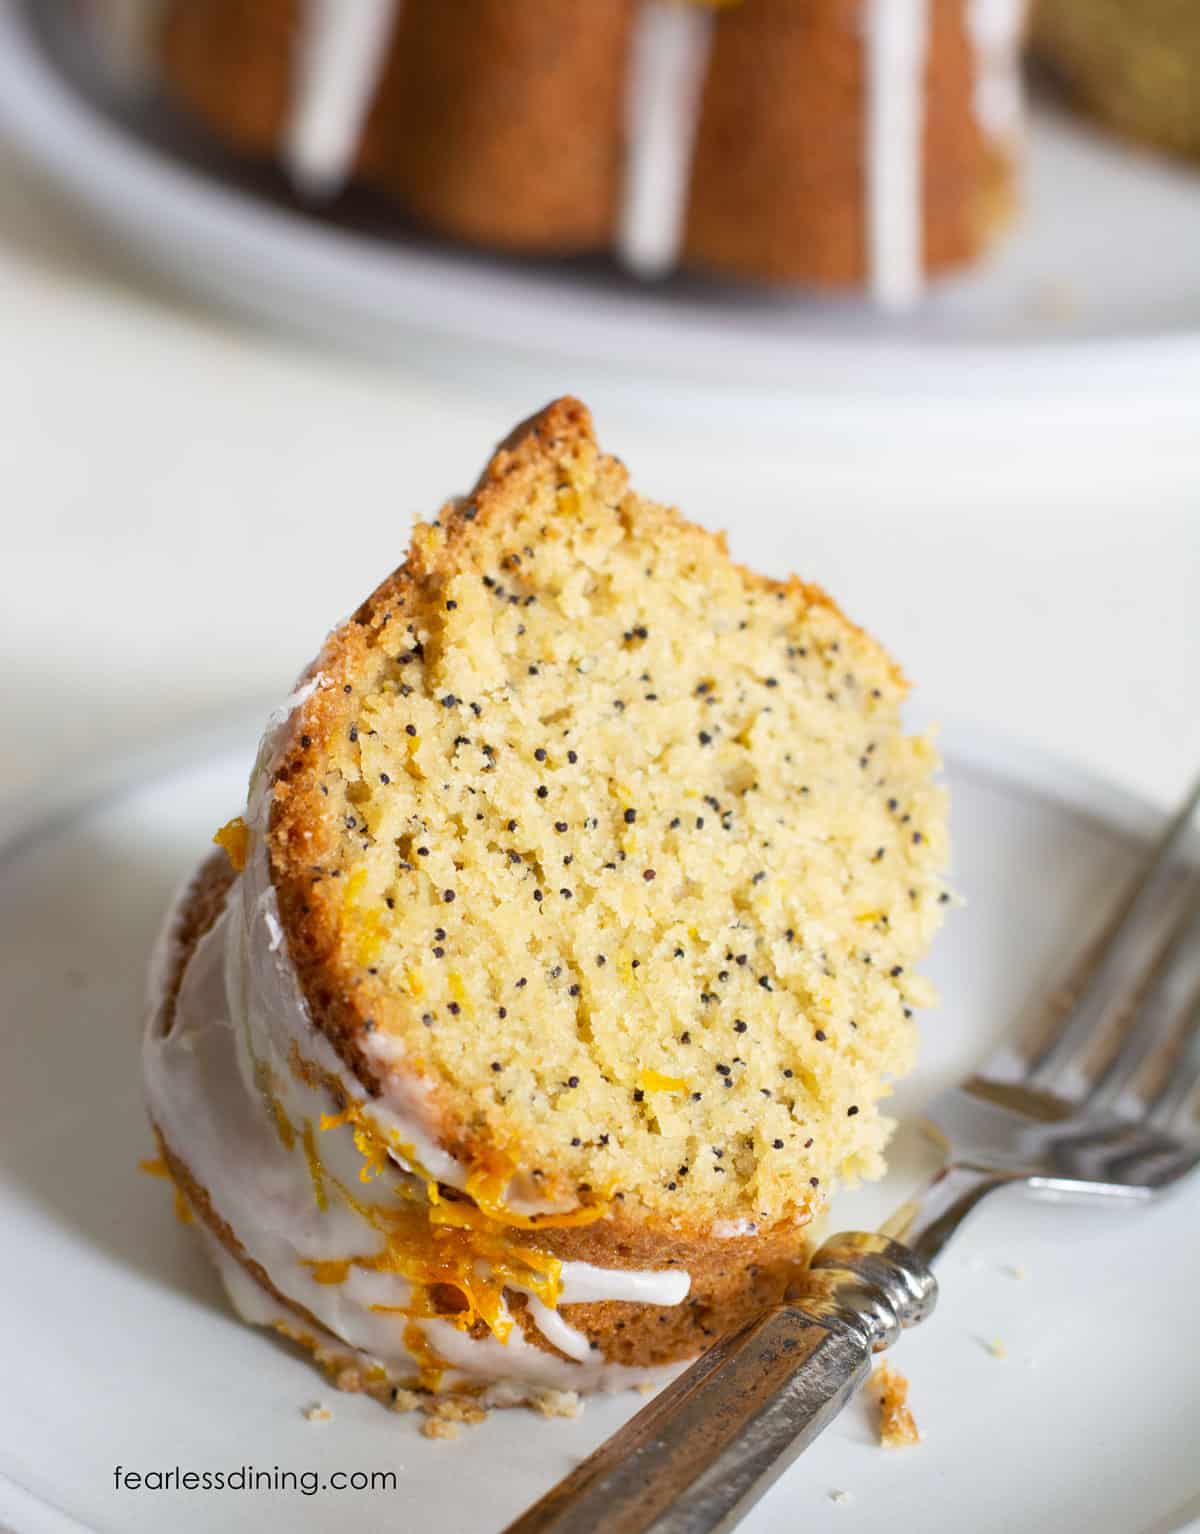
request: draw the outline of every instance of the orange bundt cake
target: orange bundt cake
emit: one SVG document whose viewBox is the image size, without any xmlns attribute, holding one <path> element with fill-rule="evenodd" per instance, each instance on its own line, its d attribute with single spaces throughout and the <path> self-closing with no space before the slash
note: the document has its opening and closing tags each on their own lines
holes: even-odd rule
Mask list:
<svg viewBox="0 0 1200 1534">
<path fill-rule="evenodd" d="M 968 265 L 983 252 L 1011 209 L 1020 130 L 1019 61 L 1026 0 L 587 0 L 342 0 L 158 0 L 144 15 L 167 93 L 228 143 L 245 153 L 281 160 L 304 195 L 327 198 L 348 181 L 365 181 L 397 198 L 424 226 L 455 238 L 512 251 L 563 254 L 614 251 L 629 268 L 652 276 L 681 268 L 765 281 L 872 290 L 885 304 L 910 301 L 926 275 Z"/>
<path fill-rule="evenodd" d="M 903 677 L 884 651 L 812 584 L 766 580 L 732 563 L 722 540 L 633 492 L 620 462 L 599 452 L 585 407 L 563 399 L 515 430 L 471 492 L 416 529 L 405 561 L 331 637 L 265 735 L 245 807 L 168 918 L 154 965 L 144 1060 L 149 1109 L 164 1159 L 243 1315 L 301 1340 L 345 1383 L 374 1390 L 476 1391 L 501 1402 L 648 1380 L 777 1298 L 807 1251 L 812 1221 L 837 1183 L 879 1173 L 889 1126 L 880 1104 L 914 1054 L 914 1010 L 929 998 L 914 968 L 940 922 L 946 811 L 930 740 L 902 732 Z"/>
</svg>

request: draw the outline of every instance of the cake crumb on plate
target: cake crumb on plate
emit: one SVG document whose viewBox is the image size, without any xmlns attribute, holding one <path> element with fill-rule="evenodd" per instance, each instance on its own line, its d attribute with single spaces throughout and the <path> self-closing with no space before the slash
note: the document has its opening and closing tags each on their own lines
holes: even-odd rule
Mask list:
<svg viewBox="0 0 1200 1534">
<path fill-rule="evenodd" d="M 921 1441 L 911 1410 L 907 1404 L 909 1387 L 907 1378 L 885 1362 L 877 1367 L 872 1377 L 872 1385 L 878 1393 L 880 1443 L 885 1447 L 891 1448 L 912 1445 Z"/>
<path fill-rule="evenodd" d="M 486 1420 L 487 1410 L 476 1400 L 468 1396 L 451 1396 L 441 1397 L 427 1397 L 421 1404 L 423 1410 L 436 1419 L 462 1425 L 477 1425 Z"/>
<path fill-rule="evenodd" d="M 303 1408 L 303 1415 L 308 1422 L 327 1421 L 332 1419 L 333 1413 L 321 1403 L 315 1402 Z"/>
<path fill-rule="evenodd" d="M 574 1391 L 560 1391 L 548 1388 L 530 1395 L 528 1403 L 530 1408 L 543 1417 L 577 1418 L 582 1412 L 583 1404 L 579 1394 Z"/>
</svg>

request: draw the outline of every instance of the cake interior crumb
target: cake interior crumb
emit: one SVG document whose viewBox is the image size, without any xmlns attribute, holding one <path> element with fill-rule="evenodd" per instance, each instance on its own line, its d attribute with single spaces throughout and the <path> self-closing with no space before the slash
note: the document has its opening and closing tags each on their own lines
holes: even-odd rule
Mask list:
<svg viewBox="0 0 1200 1534">
<path fill-rule="evenodd" d="M 554 1199 L 619 1188 L 640 1209 L 701 1226 L 732 1218 L 805 1221 L 835 1183 L 880 1175 L 890 1123 L 880 1105 L 915 1053 L 917 1009 L 933 1002 L 932 988 L 912 968 L 942 920 L 945 807 L 932 738 L 903 734 L 899 712 L 906 685 L 884 652 L 813 588 L 751 578 L 705 532 L 630 494 L 611 472 L 568 464 L 532 487 L 527 501 L 451 548 L 445 528 L 419 528 L 410 560 L 421 593 L 376 638 L 328 727 L 318 811 L 329 837 L 310 891 L 337 924 L 344 981 L 371 1011 L 373 1061 L 414 1061 L 493 1159 L 536 1168 Z"/>
<path fill-rule="evenodd" d="M 879 1411 L 878 1427 L 881 1446 L 889 1448 L 902 1447 L 920 1443 L 920 1436 L 908 1402 L 909 1384 L 907 1378 L 884 1361 L 878 1365 L 872 1377 L 872 1393 L 878 1403 Z"/>
<path fill-rule="evenodd" d="M 544 1417 L 576 1418 L 582 1414 L 583 1402 L 578 1392 L 546 1389 L 530 1396 L 528 1403 L 529 1407 L 538 1414 Z"/>
</svg>

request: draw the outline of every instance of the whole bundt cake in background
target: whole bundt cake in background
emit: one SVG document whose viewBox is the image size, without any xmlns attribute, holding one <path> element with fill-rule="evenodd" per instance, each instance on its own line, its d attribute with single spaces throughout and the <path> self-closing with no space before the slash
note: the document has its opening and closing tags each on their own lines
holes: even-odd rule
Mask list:
<svg viewBox="0 0 1200 1534">
<path fill-rule="evenodd" d="M 349 181 L 365 182 L 395 198 L 424 226 L 450 237 L 508 251 L 558 255 L 610 251 L 643 276 L 683 269 L 767 282 L 870 291 L 885 305 L 909 302 L 929 275 L 960 269 L 980 257 L 1011 213 L 1021 129 L 1019 64 L 1026 0 L 535 0 L 145 0 L 140 11 L 134 15 L 167 93 L 233 148 L 284 164 L 302 196 L 327 200 Z"/>
<path fill-rule="evenodd" d="M 585 408 L 563 399 L 515 431 L 472 492 L 417 529 L 406 561 L 331 638 L 264 739 L 245 810 L 168 919 L 154 971 L 145 1056 L 148 1103 L 166 1167 L 200 1226 L 241 1314 L 298 1338 L 350 1388 L 477 1392 L 499 1403 L 645 1380 L 776 1299 L 807 1252 L 812 1221 L 837 1183 L 881 1172 L 890 1081 L 910 1067 L 926 984 L 913 972 L 940 921 L 946 809 L 930 741 L 902 732 L 903 678 L 884 651 L 810 584 L 759 578 L 730 561 L 723 540 L 633 493 L 622 465 L 599 452 Z"/>
</svg>

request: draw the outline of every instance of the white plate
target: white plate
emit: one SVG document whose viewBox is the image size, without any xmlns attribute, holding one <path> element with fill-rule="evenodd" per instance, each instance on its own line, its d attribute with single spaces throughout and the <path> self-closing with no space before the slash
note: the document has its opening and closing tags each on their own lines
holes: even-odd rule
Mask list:
<svg viewBox="0 0 1200 1534">
<path fill-rule="evenodd" d="M 499 261 L 416 238 L 380 239 L 192 167 L 107 117 L 85 90 L 59 27 L 32 28 L 29 0 L 0 0 L 0 127 L 74 197 L 148 260 L 188 285 L 243 311 L 343 344 L 404 357 L 467 344 L 479 368 L 485 347 L 590 368 L 673 377 L 728 400 L 748 393 L 776 404 L 833 400 L 907 402 L 929 397 L 994 405 L 1001 395 L 1027 403 L 1030 395 L 1093 401 L 1099 393 L 1134 401 L 1152 390 L 1169 397 L 1200 379 L 1200 175 L 1128 149 L 1044 111 L 1037 114 L 1031 147 L 1027 216 L 990 265 L 975 275 L 942 284 L 910 318 L 885 320 L 864 303 L 772 295 L 683 280 L 640 286 L 601 264 L 538 265 Z M 40 0 L 43 20 L 62 12 L 62 0 Z"/>
<path fill-rule="evenodd" d="M 146 759 L 121 784 L 110 769 L 60 795 L 51 816 L 0 851 L 0 1060 L 0 1216 L 5 1240 L 0 1276 L 0 1524 L 20 1534 L 62 1534 L 68 1530 L 258 1530 L 271 1520 L 292 1532 L 355 1527 L 479 1534 L 499 1528 L 641 1404 L 636 1396 L 593 1401 L 579 1421 L 541 1421 L 522 1411 L 499 1412 L 451 1445 L 421 1438 L 416 1421 L 330 1390 L 287 1346 L 234 1320 L 193 1234 L 174 1221 L 166 1188 L 136 1170 L 152 1147 L 139 1092 L 138 1038 L 144 962 L 164 904 L 217 825 L 240 803 L 260 714 Z M 1013 1528 L 1172 1534 L 1200 1515 L 1195 1431 L 1200 1352 L 1200 1256 L 1195 1239 L 1200 1188 L 1192 1185 L 1150 1210 L 1132 1214 L 1049 1205 L 1012 1195 L 981 1212 L 943 1263 L 940 1310 L 899 1349 L 925 1443 L 889 1454 L 873 1443 L 864 1407 L 855 1403 L 745 1521 L 746 1534 L 912 1530 L 1009 1534 Z M 957 882 L 970 904 L 951 919 L 932 966 L 945 1000 L 926 1022 L 923 1064 L 898 1097 L 905 1120 L 886 1185 L 841 1200 L 838 1223 L 864 1222 L 897 1200 L 933 1161 L 911 1118 L 929 1093 L 969 1068 L 1018 1016 L 1132 866 L 1155 817 L 1067 768 L 949 735 Z M 131 1470 L 396 1471 L 395 1491 L 116 1491 L 115 1466 Z M 333 1421 L 310 1424 L 300 1409 L 319 1398 L 333 1407 Z M 993 1338 L 1006 1344 L 1004 1360 L 986 1350 Z"/>
</svg>

